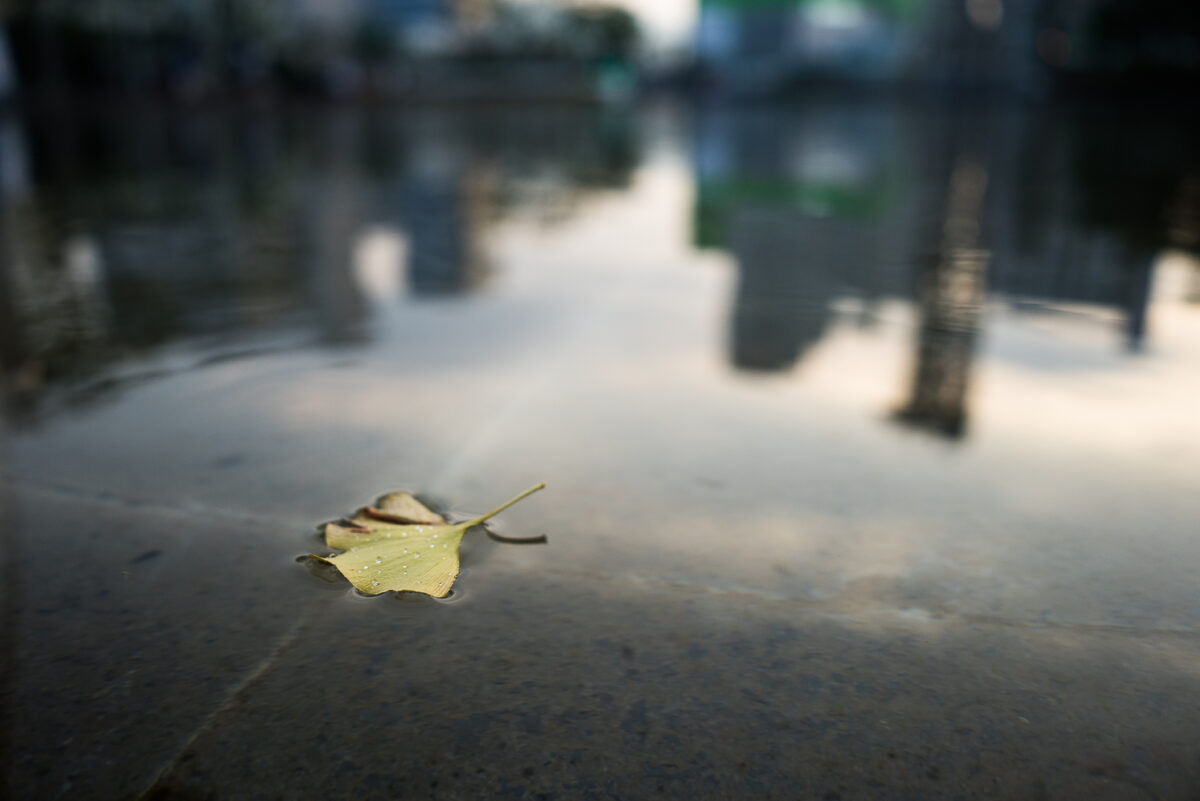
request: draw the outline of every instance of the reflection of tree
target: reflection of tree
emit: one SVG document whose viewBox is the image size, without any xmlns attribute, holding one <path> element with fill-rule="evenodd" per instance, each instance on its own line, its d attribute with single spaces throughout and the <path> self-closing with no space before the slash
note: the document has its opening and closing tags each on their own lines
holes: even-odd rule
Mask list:
<svg viewBox="0 0 1200 801">
<path fill-rule="evenodd" d="M 28 347 L 22 340 L 24 333 L 18 317 L 18 298 L 14 278 L 13 255 L 10 248 L 11 236 L 7 208 L 0 210 L 0 398 L 6 407 L 10 405 L 10 399 L 16 397 L 19 390 L 20 376 L 23 364 L 28 357 Z"/>
<path fill-rule="evenodd" d="M 21 202 L 5 202 L 0 275 L 3 368 L 7 377 L 40 375 L 34 394 L 55 385 L 73 386 L 116 362 L 180 340 L 228 349 L 248 339 L 309 338 L 338 343 L 360 340 L 365 307 L 351 261 L 363 229 L 376 223 L 409 231 L 410 285 L 416 294 L 464 292 L 478 285 L 486 265 L 482 234 L 486 226 L 503 215 L 530 209 L 540 214 L 547 194 L 512 191 L 531 174 L 553 189 L 554 207 L 576 210 L 592 190 L 624 186 L 639 157 L 634 130 L 627 117 L 553 110 L 443 112 L 343 111 L 266 116 L 222 112 L 198 114 L 150 111 L 139 115 L 36 114 L 26 120 L 32 182 Z M 80 253 L 93 267 L 81 271 Z M 95 317 L 103 326 L 83 325 Z"/>
<path fill-rule="evenodd" d="M 1194 3 L 1181 3 L 1174 0 L 1094 0 L 1084 33 L 1088 67 L 1110 80 L 1136 82 L 1149 89 L 1161 88 L 1165 84 L 1172 89 L 1195 92 L 1195 80 L 1200 69 L 1200 17 Z"/>
<path fill-rule="evenodd" d="M 106 299 L 99 283 L 98 256 L 94 241 L 80 237 L 68 238 L 61 230 L 59 221 L 47 218 L 34 197 L 10 198 L 0 215 L 0 370 L 4 375 L 4 399 L 12 414 L 22 416 L 30 410 L 31 400 L 44 386 L 69 375 L 95 372 L 88 356 L 100 352 L 110 359 L 114 354 L 105 341 L 112 332 Z M 51 269 L 40 269 L 45 264 L 53 265 Z"/>
<path fill-rule="evenodd" d="M 920 323 L 914 373 L 909 401 L 895 414 L 899 420 L 955 438 L 963 435 L 966 418 L 966 398 L 976 335 L 984 293 L 988 254 L 980 248 L 983 199 L 987 183 L 987 174 L 977 163 L 961 157 L 950 176 L 940 247 L 918 270 L 918 295 Z"/>
</svg>

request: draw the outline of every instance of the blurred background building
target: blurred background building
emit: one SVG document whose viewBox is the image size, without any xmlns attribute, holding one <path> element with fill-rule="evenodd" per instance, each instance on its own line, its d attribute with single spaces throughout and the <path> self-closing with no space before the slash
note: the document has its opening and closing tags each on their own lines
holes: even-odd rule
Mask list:
<svg viewBox="0 0 1200 801">
<path fill-rule="evenodd" d="M 690 15 L 695 30 L 675 32 L 688 47 L 666 47 L 663 37 L 648 37 L 637 15 L 652 9 L 652 0 L 618 0 L 621 4 L 559 0 L 98 0 L 92 2 L 12 0 L 2 12 L 9 48 L 0 44 L 0 91 L 18 75 L 23 86 L 40 91 L 139 92 L 189 99 L 230 92 L 284 91 L 317 96 L 485 100 L 509 99 L 608 101 L 629 99 L 638 86 L 688 88 L 727 98 L 794 95 L 824 84 L 868 90 L 929 90 L 974 95 L 982 91 L 1036 99 L 1058 91 L 1081 92 L 1118 87 L 1192 92 L 1200 65 L 1200 24 L 1194 5 L 1157 0 L 1138 3 L 1127 0 L 699 0 Z M 16 70 L 6 68 L 5 49 L 11 49 Z"/>
<path fill-rule="evenodd" d="M 629 84 L 637 38 L 636 24 L 628 11 L 604 5 L 513 4 L 489 0 L 171 0 L 157 3 L 116 0 L 82 4 L 53 0 L 14 4 L 5 19 L 25 87 L 39 93 L 134 92 L 186 100 L 222 94 L 279 91 L 312 96 L 418 98 L 472 100 L 525 96 L 537 99 L 593 100 L 598 93 L 619 94 Z"/>
<path fill-rule="evenodd" d="M 404 279 L 413 296 L 448 296 L 474 291 L 491 273 L 486 233 L 502 216 L 533 206 L 560 218 L 586 193 L 624 188 L 650 140 L 630 100 L 657 91 L 692 100 L 682 140 L 691 172 L 691 244 L 729 256 L 736 269 L 726 358 L 740 370 L 784 371 L 801 362 L 836 320 L 835 304 L 849 292 L 862 303 L 864 326 L 887 298 L 913 302 L 921 317 L 910 393 L 897 418 L 956 437 L 963 431 L 969 374 L 984 295 L 1032 308 L 1057 303 L 1098 305 L 1116 311 L 1128 351 L 1143 347 L 1155 260 L 1165 248 L 1200 253 L 1200 178 L 1194 114 L 1180 114 L 1200 84 L 1200 24 L 1191 5 L 1121 0 L 698 0 L 688 52 L 664 51 L 626 6 L 497 0 L 95 0 L 16 0 L 3 7 L 0 56 L 0 183 L 7 206 L 0 228 L 0 294 L 10 363 L 29 386 L 180 335 L 228 331 L 232 318 L 274 319 L 279 309 L 315 311 L 323 342 L 355 342 L 364 304 L 353 275 L 359 247 L 380 231 L 403 232 Z M 313 100 L 362 106 L 363 116 L 312 110 Z M 174 106 L 201 103 L 221 112 L 175 114 Z M 865 98 L 918 99 L 929 103 L 840 102 Z M 102 359 L 90 342 L 120 343 Z M 598 106 L 562 116 L 550 106 Z"/>
<path fill-rule="evenodd" d="M 1198 61 L 1196 13 L 1185 4 L 1152 3 L 1153 8 L 1120 0 L 701 0 L 695 56 L 713 81 L 733 95 L 777 92 L 816 80 L 972 90 L 989 89 L 1035 97 L 1047 92 L 1055 79 L 1080 74 L 1112 71 L 1153 73 L 1171 69 L 1196 70 Z"/>
</svg>

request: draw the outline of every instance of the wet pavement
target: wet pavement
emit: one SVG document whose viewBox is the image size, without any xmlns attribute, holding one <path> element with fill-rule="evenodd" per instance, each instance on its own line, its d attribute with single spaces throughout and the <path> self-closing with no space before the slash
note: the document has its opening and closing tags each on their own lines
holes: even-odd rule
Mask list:
<svg viewBox="0 0 1200 801">
<path fill-rule="evenodd" d="M 164 113 L 136 126 L 114 118 L 5 117 L 3 279 L 4 776 L 12 798 L 999 798 L 1194 799 L 1200 784 L 1200 491 L 1200 269 L 1200 179 L 1186 119 L 856 105 L 749 111 L 312 112 L 265 115 Z M 548 545 L 509 546 L 468 534 L 456 593 L 445 603 L 408 595 L 365 598 L 310 573 L 295 559 L 321 547 L 313 527 L 399 487 L 424 493 L 455 512 L 478 512 L 543 479 L 549 488 L 500 515 L 499 533 L 548 536 Z"/>
</svg>

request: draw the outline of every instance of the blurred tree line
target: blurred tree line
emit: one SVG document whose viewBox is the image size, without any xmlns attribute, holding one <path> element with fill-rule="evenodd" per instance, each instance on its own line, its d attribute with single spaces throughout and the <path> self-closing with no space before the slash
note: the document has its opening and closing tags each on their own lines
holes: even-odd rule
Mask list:
<svg viewBox="0 0 1200 801">
<path fill-rule="evenodd" d="M 451 0 L 429 0 L 440 29 L 432 32 L 427 20 L 415 21 L 396 14 L 383 2 L 306 4 L 277 0 L 9 0 L 0 9 L 22 86 L 35 91 L 48 88 L 84 94 L 100 91 L 153 93 L 188 98 L 228 91 L 281 88 L 306 93 L 343 95 L 372 84 L 371 77 L 414 62 L 457 63 L 547 61 L 596 66 L 617 63 L 633 69 L 639 41 L 636 19 L 627 11 L 600 3 L 561 6 L 549 3 L 486 2 L 486 13 L 469 20 L 458 16 Z"/>
<path fill-rule="evenodd" d="M 1090 17 L 1086 35 L 1091 45 L 1090 59 L 1094 68 L 1105 72 L 1137 75 L 1188 72 L 1194 74 L 1200 71 L 1200 4 L 1170 0 L 1104 0 L 1097 4 Z"/>
</svg>

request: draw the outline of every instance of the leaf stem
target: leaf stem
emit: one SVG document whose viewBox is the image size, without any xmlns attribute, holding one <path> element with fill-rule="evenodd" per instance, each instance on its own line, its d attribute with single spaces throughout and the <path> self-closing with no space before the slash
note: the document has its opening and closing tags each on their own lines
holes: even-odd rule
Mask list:
<svg viewBox="0 0 1200 801">
<path fill-rule="evenodd" d="M 467 522 L 464 526 L 464 530 L 476 525 L 480 524 L 504 510 L 527 497 L 535 492 L 545 488 L 545 482 L 541 482 L 509 500 L 487 513 Z"/>
<path fill-rule="evenodd" d="M 507 544 L 525 545 L 526 544 L 544 544 L 548 543 L 548 539 L 545 534 L 529 537 L 509 537 L 497 534 L 486 528 L 485 525 L 484 530 L 488 537 L 495 541 Z"/>
</svg>

